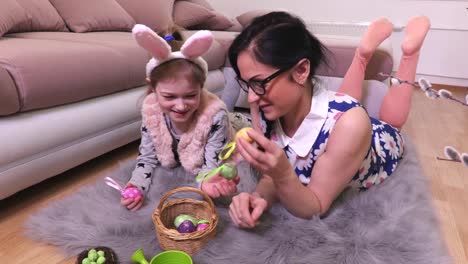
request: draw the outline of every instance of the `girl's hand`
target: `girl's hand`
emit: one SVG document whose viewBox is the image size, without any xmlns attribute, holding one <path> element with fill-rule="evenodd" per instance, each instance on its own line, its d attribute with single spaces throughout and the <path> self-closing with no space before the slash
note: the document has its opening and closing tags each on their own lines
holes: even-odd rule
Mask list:
<svg viewBox="0 0 468 264">
<path fill-rule="evenodd" d="M 143 204 L 144 200 L 144 197 L 142 196 L 135 199 L 136 198 L 126 198 L 128 199 L 121 198 L 121 205 L 125 207 L 129 210 L 131 211 L 135 211 L 139 209 Z M 128 187 L 135 187 L 135 186 L 129 183 L 126 185 L 126 189 Z"/>
<path fill-rule="evenodd" d="M 237 139 L 236 143 L 238 151 L 246 161 L 263 174 L 269 175 L 276 183 L 282 182 L 295 174 L 292 167 L 283 150 L 274 143 L 259 132 L 254 130 L 249 130 L 247 133 L 257 144 L 260 148 L 255 147 L 255 145 L 248 143 L 245 139 L 241 138 Z"/>
<path fill-rule="evenodd" d="M 229 214 L 233 222 L 237 227 L 246 228 L 252 228 L 260 223 L 259 218 L 267 208 L 268 204 L 266 200 L 256 193 L 249 193 L 243 192 L 233 197 L 229 210 Z"/>
<path fill-rule="evenodd" d="M 240 179 L 237 175 L 233 180 L 228 180 L 222 177 L 218 174 L 206 181 L 202 182 L 201 189 L 203 191 L 213 198 L 217 198 L 221 196 L 228 196 L 236 192 L 237 192 L 237 184 L 239 183 Z"/>
</svg>

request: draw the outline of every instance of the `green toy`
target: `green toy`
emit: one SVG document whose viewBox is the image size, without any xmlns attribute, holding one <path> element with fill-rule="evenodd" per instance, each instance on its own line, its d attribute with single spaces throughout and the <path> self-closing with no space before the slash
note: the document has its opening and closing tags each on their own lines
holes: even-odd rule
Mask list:
<svg viewBox="0 0 468 264">
<path fill-rule="evenodd" d="M 134 253 L 131 257 L 131 261 L 141 264 L 175 264 L 173 263 L 182 264 L 193 264 L 191 257 L 186 253 L 182 251 L 174 250 L 163 251 L 152 258 L 150 262 L 145 259 L 143 250 L 141 248 L 134 252 Z"/>
<path fill-rule="evenodd" d="M 200 182 L 205 181 L 213 177 L 219 173 L 224 179 L 232 180 L 236 177 L 238 172 L 235 164 L 231 162 L 226 162 L 217 168 L 213 170 L 203 171 L 198 174 L 195 181 Z M 240 138 L 244 139 L 251 144 L 254 143 L 253 139 L 248 135 L 248 131 L 253 128 L 248 127 L 244 127 L 237 132 L 235 136 L 235 140 L 230 142 L 223 147 L 218 156 L 219 160 L 226 161 L 232 156 L 236 148 L 236 141 Z"/>
<path fill-rule="evenodd" d="M 223 178 L 230 180 L 234 179 L 237 175 L 238 171 L 235 165 L 231 163 L 226 163 L 213 170 L 203 171 L 198 174 L 195 181 L 200 182 L 205 181 L 213 177 L 219 173 Z"/>
</svg>

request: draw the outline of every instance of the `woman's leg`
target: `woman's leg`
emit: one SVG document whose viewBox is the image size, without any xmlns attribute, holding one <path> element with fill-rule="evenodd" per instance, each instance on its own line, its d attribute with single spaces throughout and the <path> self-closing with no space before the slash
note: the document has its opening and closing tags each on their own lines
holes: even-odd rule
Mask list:
<svg viewBox="0 0 468 264">
<path fill-rule="evenodd" d="M 359 101 L 361 101 L 362 95 L 362 87 L 365 76 L 366 67 L 377 47 L 386 39 L 390 36 L 393 30 L 393 26 L 391 22 L 384 18 L 375 21 L 370 24 L 361 41 L 359 46 L 356 50 L 353 60 L 348 70 L 345 75 L 341 85 L 338 91 L 344 93 L 353 97 Z"/>
<path fill-rule="evenodd" d="M 406 35 L 401 47 L 402 49 L 402 56 L 396 77 L 402 80 L 414 81 L 419 57 L 419 52 L 430 26 L 430 22 L 428 18 L 424 16 L 418 16 L 410 19 L 405 29 Z M 413 87 L 409 84 L 401 84 L 397 85 L 392 85 L 389 91 L 384 98 L 380 110 L 380 119 L 385 122 L 397 128 L 401 128 L 403 126 L 407 119 L 411 105 L 411 100 L 413 91 Z"/>
</svg>

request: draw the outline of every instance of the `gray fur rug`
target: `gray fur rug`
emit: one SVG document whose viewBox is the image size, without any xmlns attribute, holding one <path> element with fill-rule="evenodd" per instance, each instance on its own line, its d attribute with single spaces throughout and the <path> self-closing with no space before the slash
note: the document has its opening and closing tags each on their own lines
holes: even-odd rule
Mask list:
<svg viewBox="0 0 468 264">
<path fill-rule="evenodd" d="M 381 263 L 443 264 L 451 262 L 444 244 L 432 204 L 426 180 L 419 166 L 413 145 L 407 140 L 406 154 L 395 173 L 386 182 L 363 193 L 345 192 L 335 203 L 329 214 L 325 217 L 306 220 L 295 218 L 279 206 L 274 206 L 269 214 L 263 216 L 261 225 L 252 230 L 238 229 L 231 224 L 225 204 L 219 203 L 218 210 L 220 217 L 217 236 L 205 247 L 193 256 L 195 264 L 210 263 Z M 68 255 L 72 256 L 87 248 L 97 246 L 108 246 L 115 250 L 122 263 L 129 263 L 130 255 L 139 247 L 143 248 L 148 259 L 160 252 L 151 216 L 161 197 L 167 190 L 184 185 L 196 185 L 179 168 L 174 170 L 158 169 L 145 206 L 137 212 L 130 212 L 119 205 L 119 192 L 107 187 L 102 180 L 92 186 L 86 186 L 70 196 L 47 207 L 31 217 L 26 224 L 26 233 L 32 238 L 59 247 Z M 109 175 L 121 183 L 126 183 L 135 162 L 130 162 Z M 240 168 L 242 180 L 239 188 L 250 191 L 254 185 L 255 177 L 250 177 L 253 173 L 245 166 Z"/>
</svg>

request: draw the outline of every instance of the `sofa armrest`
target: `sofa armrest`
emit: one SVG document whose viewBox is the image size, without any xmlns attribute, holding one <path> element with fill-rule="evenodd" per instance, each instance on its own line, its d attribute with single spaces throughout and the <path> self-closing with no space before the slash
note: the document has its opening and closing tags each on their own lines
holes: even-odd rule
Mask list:
<svg viewBox="0 0 468 264">
<path fill-rule="evenodd" d="M 315 36 L 327 47 L 330 52 L 327 55 L 329 65 L 321 65 L 317 70 L 316 75 L 336 77 L 344 77 L 354 57 L 356 48 L 357 48 L 360 42 L 360 37 L 351 37 L 331 35 L 324 35 L 316 34 Z M 391 74 L 393 67 L 392 47 L 389 40 L 385 40 L 378 48 L 371 59 L 367 66 L 365 77 L 366 80 L 375 80 L 382 81 L 387 78 L 382 76 L 379 73 Z"/>
<path fill-rule="evenodd" d="M 335 77 L 344 77 L 353 59 L 355 51 L 359 44 L 361 38 L 329 35 L 317 35 L 316 36 L 328 49 L 330 51 L 327 55 L 328 61 L 328 65 L 321 65 L 317 70 L 316 75 Z M 365 78 L 367 80 L 375 80 L 382 81 L 387 78 L 382 76 L 379 73 L 391 74 L 393 68 L 392 47 L 390 42 L 386 39 L 378 48 L 367 67 Z M 236 32 L 214 31 L 213 33 L 217 42 L 224 46 L 227 52 L 231 43 L 238 33 Z M 229 60 L 226 58 L 225 67 L 231 67 Z"/>
<path fill-rule="evenodd" d="M 21 106 L 20 103 L 20 99 L 18 96 L 17 88 L 14 81 L 10 75 L 7 70 L 0 66 L 0 116 L 7 115 L 18 112 Z"/>
<path fill-rule="evenodd" d="M 243 13 L 237 16 L 236 18 L 237 20 L 241 25 L 244 28 L 255 18 L 269 13 L 275 11 L 288 11 L 284 9 L 254 9 L 256 10 L 251 10 Z"/>
</svg>

